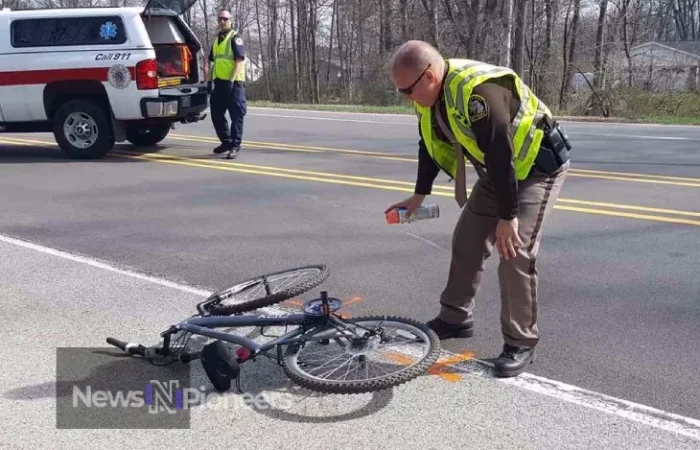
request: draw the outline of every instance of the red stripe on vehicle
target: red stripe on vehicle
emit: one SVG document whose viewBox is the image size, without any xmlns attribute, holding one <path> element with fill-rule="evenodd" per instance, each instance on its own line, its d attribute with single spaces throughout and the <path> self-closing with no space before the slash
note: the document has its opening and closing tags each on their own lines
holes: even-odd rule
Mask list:
<svg viewBox="0 0 700 450">
<path fill-rule="evenodd" d="M 103 82 L 108 81 L 108 73 L 109 67 L 100 67 L 96 68 L 85 68 L 63 69 L 23 71 L 0 72 L 0 86 L 34 85 L 41 84 L 46 84 L 59 81 L 86 80 L 93 80 Z M 135 71 L 134 67 L 128 67 L 133 80 L 135 76 Z"/>
</svg>

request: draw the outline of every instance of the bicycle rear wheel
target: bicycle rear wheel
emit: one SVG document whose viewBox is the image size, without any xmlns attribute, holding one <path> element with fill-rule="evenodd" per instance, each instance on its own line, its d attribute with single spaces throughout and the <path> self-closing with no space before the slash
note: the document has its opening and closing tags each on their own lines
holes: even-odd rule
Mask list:
<svg viewBox="0 0 700 450">
<path fill-rule="evenodd" d="M 301 294 L 319 285 L 326 280 L 329 275 L 329 269 L 324 265 L 309 265 L 262 275 L 240 282 L 230 287 L 218 291 L 211 295 L 204 305 L 204 309 L 213 315 L 231 315 L 251 311 L 278 303 Z"/>
<path fill-rule="evenodd" d="M 406 318 L 387 316 L 370 316 L 346 320 L 342 320 L 340 324 L 328 325 L 322 329 L 313 331 L 304 336 L 307 340 L 304 345 L 290 345 L 282 361 L 283 369 L 292 381 L 306 388 L 324 393 L 353 394 L 378 391 L 405 383 L 427 372 L 440 356 L 441 348 L 437 334 L 426 325 Z M 368 331 L 372 332 L 370 336 L 361 337 Z"/>
</svg>

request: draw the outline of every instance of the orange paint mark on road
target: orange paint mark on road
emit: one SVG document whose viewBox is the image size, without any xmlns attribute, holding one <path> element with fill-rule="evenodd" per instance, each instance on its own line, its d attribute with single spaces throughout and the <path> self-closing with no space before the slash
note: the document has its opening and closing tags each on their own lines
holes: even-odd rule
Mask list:
<svg viewBox="0 0 700 450">
<path fill-rule="evenodd" d="M 467 350 L 459 354 L 437 362 L 428 369 L 428 373 L 439 376 L 447 381 L 456 382 L 460 381 L 463 378 L 459 374 L 447 371 L 446 369 L 449 365 L 468 360 L 473 359 L 475 355 L 472 351 Z"/>
<path fill-rule="evenodd" d="M 428 373 L 432 375 L 437 375 L 446 380 L 452 382 L 458 382 L 462 380 L 462 376 L 460 374 L 449 371 L 449 366 L 453 364 L 473 359 L 475 355 L 473 351 L 465 351 L 459 354 L 439 361 L 434 364 L 428 369 Z M 385 353 L 384 356 L 393 361 L 400 364 L 409 365 L 415 361 L 412 358 L 406 355 L 392 352 L 393 353 Z"/>
<path fill-rule="evenodd" d="M 297 298 L 295 298 L 287 300 L 283 303 L 287 304 L 298 307 L 304 306 L 302 300 Z"/>
<path fill-rule="evenodd" d="M 350 297 L 343 300 L 343 304 L 344 306 L 348 306 L 353 304 L 361 302 L 364 300 L 362 297 L 358 296 L 352 296 L 354 297 Z"/>
</svg>

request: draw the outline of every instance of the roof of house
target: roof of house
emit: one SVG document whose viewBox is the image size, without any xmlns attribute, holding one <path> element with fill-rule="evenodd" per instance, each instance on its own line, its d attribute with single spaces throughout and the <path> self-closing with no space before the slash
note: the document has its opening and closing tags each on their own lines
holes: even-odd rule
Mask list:
<svg viewBox="0 0 700 450">
<path fill-rule="evenodd" d="M 700 41 L 650 41 L 636 46 L 633 48 L 638 48 L 651 45 L 655 45 L 665 47 L 671 50 L 682 52 L 696 57 L 700 58 Z"/>
</svg>

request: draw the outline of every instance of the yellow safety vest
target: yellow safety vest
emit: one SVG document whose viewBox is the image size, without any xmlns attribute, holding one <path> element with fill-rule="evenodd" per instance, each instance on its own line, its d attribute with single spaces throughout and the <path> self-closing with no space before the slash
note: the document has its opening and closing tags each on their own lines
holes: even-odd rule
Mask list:
<svg viewBox="0 0 700 450">
<path fill-rule="evenodd" d="M 512 77 L 522 104 L 511 125 L 513 135 L 515 176 L 520 181 L 527 177 L 538 153 L 545 132 L 535 127 L 544 116 L 553 117 L 549 109 L 542 101 L 540 101 L 513 70 L 467 59 L 447 59 L 448 70 L 444 84 L 444 99 L 449 125 L 454 134 L 456 141 L 460 144 L 480 163 L 484 165 L 484 153 L 478 146 L 475 136 L 470 127 L 468 108 L 468 102 L 474 87 L 490 79 L 506 76 Z M 453 146 L 437 137 L 432 128 L 431 107 L 424 107 L 414 102 L 414 107 L 419 118 L 421 132 L 428 152 L 439 167 L 456 180 L 457 156 Z"/>
<path fill-rule="evenodd" d="M 238 34 L 236 30 L 231 30 L 221 42 L 218 42 L 218 37 L 214 40 L 212 50 L 214 62 L 212 70 L 213 72 L 212 79 L 217 79 L 230 80 L 233 75 L 236 62 L 234 59 L 233 51 L 231 45 L 231 40 Z M 245 81 L 245 60 L 238 63 L 243 65 L 243 67 L 235 81 Z"/>
</svg>

